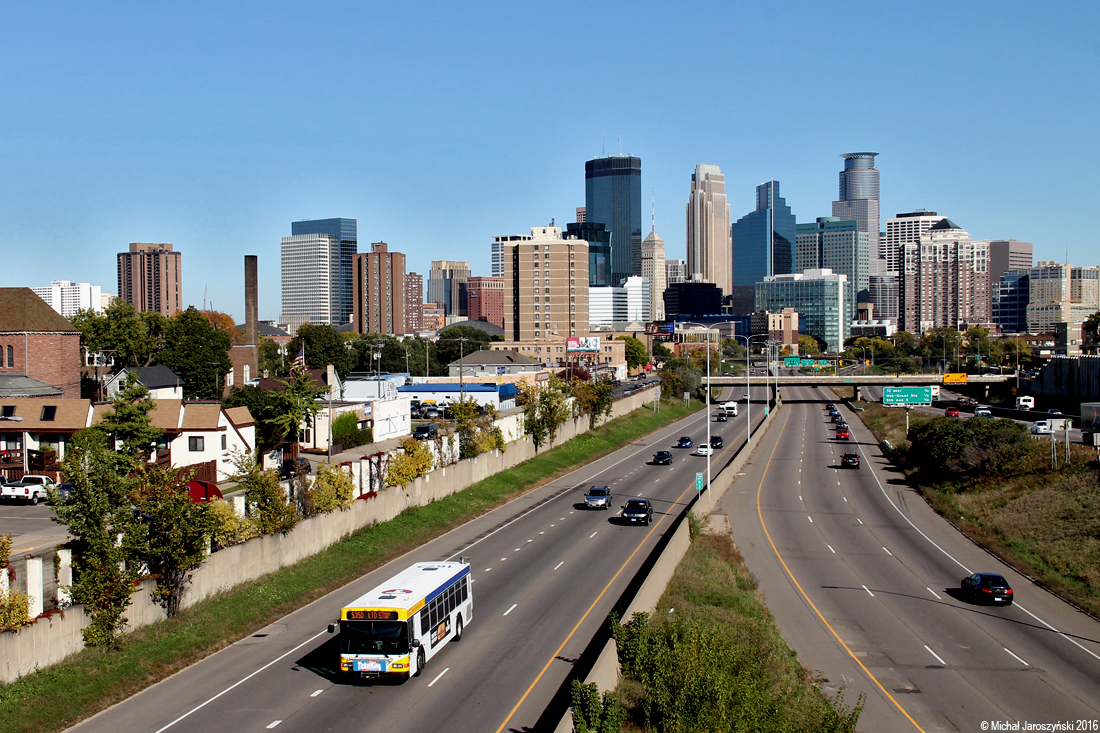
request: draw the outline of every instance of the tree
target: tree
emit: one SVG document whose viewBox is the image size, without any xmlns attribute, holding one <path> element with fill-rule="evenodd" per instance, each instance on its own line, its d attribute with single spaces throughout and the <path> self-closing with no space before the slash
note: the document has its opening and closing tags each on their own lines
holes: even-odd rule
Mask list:
<svg viewBox="0 0 1100 733">
<path fill-rule="evenodd" d="M 462 324 L 456 324 L 440 330 L 436 343 L 436 351 L 434 356 L 439 374 L 445 374 L 450 363 L 486 347 L 490 342 L 490 336 L 484 331 L 475 327 Z"/>
<path fill-rule="evenodd" d="M 135 375 L 131 372 L 124 387 L 112 401 L 112 407 L 92 429 L 102 432 L 112 446 L 131 459 L 131 470 L 136 470 L 155 450 L 157 441 L 163 436 L 163 430 L 152 426 L 149 414 L 156 406 L 147 388 L 138 382 Z"/>
<path fill-rule="evenodd" d="M 235 472 L 229 479 L 245 488 L 246 506 L 259 534 L 271 534 L 288 532 L 298 523 L 299 516 L 294 504 L 288 497 L 280 483 L 278 471 L 274 469 L 263 469 L 258 463 L 254 454 L 235 450 L 230 457 Z"/>
<path fill-rule="evenodd" d="M 425 475 L 430 471 L 434 462 L 431 450 L 425 441 L 420 441 L 408 436 L 401 441 L 402 452 L 391 457 L 386 468 L 384 481 L 386 486 L 404 486 L 416 479 Z"/>
<path fill-rule="evenodd" d="M 168 320 L 159 313 L 149 311 L 138 312 L 132 304 L 116 299 L 101 314 L 91 309 L 79 312 L 69 319 L 81 333 L 81 341 L 89 353 L 105 353 L 111 356 L 116 370 L 128 367 L 150 366 L 163 347 Z"/>
<path fill-rule="evenodd" d="M 1089 316 L 1082 324 L 1083 339 L 1086 343 L 1094 346 L 1100 342 L 1100 310 Z"/>
<path fill-rule="evenodd" d="M 244 336 L 237 328 L 231 315 L 225 313 L 212 310 L 200 310 L 199 313 L 205 317 L 214 329 L 224 332 L 230 339 L 232 345 L 244 344 Z"/>
<path fill-rule="evenodd" d="M 285 355 L 281 351 L 282 347 L 271 339 L 260 337 L 258 347 L 258 367 L 260 374 L 272 377 L 285 376 L 288 372 L 289 365 L 286 361 Z"/>
<path fill-rule="evenodd" d="M 316 325 L 307 323 L 300 326 L 295 337 L 291 341 L 287 352 L 290 358 L 295 358 L 304 344 L 307 367 L 314 369 L 323 369 L 332 364 L 340 378 L 344 380 L 354 365 L 354 358 L 340 334 L 331 325 Z"/>
<path fill-rule="evenodd" d="M 310 489 L 314 512 L 318 514 L 331 512 L 340 509 L 346 509 L 351 506 L 355 486 L 351 475 L 338 466 L 332 466 L 326 463 L 319 463 L 317 474 Z"/>
<path fill-rule="evenodd" d="M 652 351 L 654 359 L 659 360 L 667 360 L 673 358 L 673 353 L 662 341 L 654 341 L 652 345 Z"/>
<path fill-rule="evenodd" d="M 593 382 L 575 378 L 569 385 L 570 391 L 575 400 L 574 404 L 578 414 L 587 414 L 590 419 L 590 424 L 593 428 L 598 425 L 601 417 L 610 416 L 613 402 L 613 386 L 609 380 L 603 379 Z"/>
<path fill-rule="evenodd" d="M 962 346 L 962 335 L 956 329 L 950 328 L 938 327 L 929 330 L 922 334 L 916 352 L 922 356 L 929 357 L 934 361 L 943 361 L 945 370 L 952 368 L 951 361 Z"/>
<path fill-rule="evenodd" d="M 286 388 L 281 391 L 281 396 L 277 411 L 272 418 L 272 424 L 283 440 L 294 443 L 298 440 L 302 427 L 309 427 L 313 425 L 317 414 L 322 409 L 316 400 L 325 393 L 324 389 L 314 387 L 308 371 L 300 370 L 293 370 L 288 378 L 282 381 Z"/>
<path fill-rule="evenodd" d="M 799 354 L 805 356 L 809 356 L 822 353 L 822 349 L 819 341 L 815 336 L 808 334 L 800 334 L 798 338 L 798 346 Z"/>
<path fill-rule="evenodd" d="M 167 366 L 180 377 L 184 385 L 184 397 L 191 399 L 221 399 L 223 379 L 232 367 L 228 354 L 232 344 L 228 335 L 212 326 L 210 321 L 195 307 L 191 306 L 170 321 L 165 333 L 165 346 L 155 359 L 156 364 Z"/>
<path fill-rule="evenodd" d="M 546 441 L 552 446 L 557 429 L 570 417 L 564 383 L 552 374 L 550 378 L 541 388 L 533 386 L 525 379 L 516 383 L 520 391 L 517 401 L 522 405 L 524 412 L 524 432 L 531 436 L 537 451 Z"/>
<path fill-rule="evenodd" d="M 625 341 L 625 355 L 628 369 L 633 370 L 638 368 L 648 363 L 648 353 L 644 344 L 640 340 L 626 335 L 617 337 L 617 340 Z"/>
<path fill-rule="evenodd" d="M 246 406 L 255 422 L 257 446 L 261 452 L 272 450 L 284 442 L 285 433 L 281 417 L 289 408 L 291 399 L 284 391 L 274 390 L 263 390 L 252 385 L 238 386 L 234 385 L 221 403 L 227 408 Z"/>
<path fill-rule="evenodd" d="M 674 358 L 665 362 L 665 367 L 660 372 L 662 394 L 678 398 L 686 392 L 702 398 L 702 370 L 692 366 L 688 360 L 683 358 Z"/>
</svg>

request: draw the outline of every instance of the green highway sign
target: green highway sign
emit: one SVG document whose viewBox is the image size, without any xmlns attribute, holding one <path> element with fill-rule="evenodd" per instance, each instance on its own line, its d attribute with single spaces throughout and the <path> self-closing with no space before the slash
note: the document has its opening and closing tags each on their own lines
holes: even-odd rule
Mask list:
<svg viewBox="0 0 1100 733">
<path fill-rule="evenodd" d="M 704 483 L 703 478 L 704 474 L 701 472 L 696 472 L 696 490 L 701 492 L 704 488 Z"/>
<path fill-rule="evenodd" d="M 793 366 L 797 367 L 801 365 L 801 361 L 800 357 L 794 356 L 796 357 L 785 357 L 784 362 L 784 366 L 790 367 Z"/>
<path fill-rule="evenodd" d="M 932 387 L 885 387 L 883 391 L 883 404 L 887 406 L 912 406 L 917 405 L 930 406 L 932 398 Z"/>
<path fill-rule="evenodd" d="M 813 366 L 814 364 L 814 360 L 812 359 L 801 359 L 801 365 L 804 366 Z"/>
</svg>

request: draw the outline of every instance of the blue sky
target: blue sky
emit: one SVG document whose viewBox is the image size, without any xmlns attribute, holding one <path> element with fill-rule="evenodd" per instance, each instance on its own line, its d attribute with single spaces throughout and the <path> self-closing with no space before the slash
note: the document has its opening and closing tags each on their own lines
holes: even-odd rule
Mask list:
<svg viewBox="0 0 1100 733">
<path fill-rule="evenodd" d="M 341 216 L 358 218 L 360 251 L 381 240 L 409 256 L 409 269 L 426 274 L 431 259 L 468 259 L 475 274 L 489 274 L 490 238 L 572 218 L 584 201 L 583 161 L 618 148 L 642 159 L 645 206 L 654 189 L 657 228 L 671 257 L 684 257 L 684 207 L 696 163 L 722 166 L 734 220 L 754 208 L 754 185 L 774 177 L 800 222 L 829 215 L 844 151 L 878 151 L 883 218 L 922 207 L 949 216 L 977 238 L 1014 238 L 1034 242 L 1036 257 L 1096 265 L 1100 143 L 1097 138 L 1100 3 L 707 2 L 688 3 L 115 3 L 7 3 L 0 7 L 0 286 L 39 286 L 55 279 L 86 280 L 117 292 L 115 255 L 133 241 L 171 242 L 183 253 L 184 300 L 243 316 L 243 254 L 260 255 L 260 317 L 279 317 L 279 239 L 296 219 Z"/>
</svg>

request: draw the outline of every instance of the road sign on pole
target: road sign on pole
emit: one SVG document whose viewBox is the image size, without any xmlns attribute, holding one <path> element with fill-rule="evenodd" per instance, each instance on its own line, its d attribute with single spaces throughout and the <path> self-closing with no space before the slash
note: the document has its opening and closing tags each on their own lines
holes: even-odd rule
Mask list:
<svg viewBox="0 0 1100 733">
<path fill-rule="evenodd" d="M 696 491 L 701 492 L 705 488 L 704 483 L 704 474 L 701 472 L 696 472 Z"/>
<path fill-rule="evenodd" d="M 932 398 L 932 387 L 884 387 L 883 392 L 883 405 L 888 406 L 930 406 Z"/>
</svg>

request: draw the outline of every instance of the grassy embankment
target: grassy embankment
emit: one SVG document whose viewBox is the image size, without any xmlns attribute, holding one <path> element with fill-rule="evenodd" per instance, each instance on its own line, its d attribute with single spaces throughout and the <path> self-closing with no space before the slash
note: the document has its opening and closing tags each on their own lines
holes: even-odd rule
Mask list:
<svg viewBox="0 0 1100 733">
<path fill-rule="evenodd" d="M 783 639 L 730 535 L 698 533 L 651 617 L 640 614 L 615 633 L 623 676 L 617 689 L 600 706 L 590 688 L 575 700 L 575 710 L 593 711 L 606 720 L 575 728 L 579 731 L 715 731 L 738 730 L 765 731 L 854 731 L 864 700 L 860 699 L 854 709 L 846 707 L 842 694 L 829 699 Z"/>
<path fill-rule="evenodd" d="M 997 467 L 928 480 L 928 471 L 918 471 L 920 456 L 912 456 L 902 464 L 911 483 L 923 494 L 933 508 L 977 542 L 1041 584 L 1095 615 L 1100 615 L 1100 493 L 1097 489 L 1100 472 L 1095 451 L 1071 444 L 1071 462 L 1066 466 L 1064 444 L 1057 445 L 1058 466 L 1052 469 L 1050 441 L 1030 439 Z M 863 420 L 879 440 L 886 438 L 904 453 L 907 448 L 904 410 L 861 402 Z M 980 458 L 983 453 L 992 453 L 999 447 L 977 443 L 960 447 L 959 459 Z M 909 413 L 912 430 L 933 420 L 947 420 Z"/>
<path fill-rule="evenodd" d="M 391 521 L 364 528 L 313 557 L 198 603 L 176 618 L 141 628 L 124 637 L 119 650 L 86 649 L 62 662 L 0 687 L 0 733 L 61 730 L 152 684 L 359 577 L 369 571 L 447 531 L 569 471 L 609 453 L 702 407 L 698 401 L 685 407 L 682 400 L 663 401 L 659 414 L 646 407 L 603 425 L 571 441 L 542 452 L 538 457 L 498 474 L 467 489 L 423 507 L 410 509 Z"/>
</svg>

